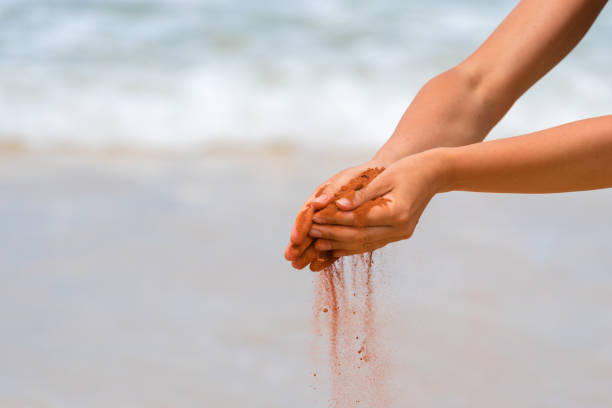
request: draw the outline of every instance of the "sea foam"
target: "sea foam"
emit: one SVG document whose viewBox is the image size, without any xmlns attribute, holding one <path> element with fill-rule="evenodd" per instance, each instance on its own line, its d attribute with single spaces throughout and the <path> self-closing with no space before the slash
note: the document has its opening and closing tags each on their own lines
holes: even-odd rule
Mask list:
<svg viewBox="0 0 612 408">
<path fill-rule="evenodd" d="M 512 8 L 515 1 L 497 0 L 483 4 L 472 0 L 431 2 L 417 5 L 409 2 L 321 1 L 284 2 L 275 0 L 257 2 L 200 0 L 59 1 L 21 0 L 0 2 L 0 139 L 16 140 L 31 146 L 84 145 L 92 147 L 123 145 L 169 149 L 191 149 L 219 142 L 255 145 L 281 141 L 309 149 L 320 144 L 372 148 L 381 144 L 391 133 L 402 113 L 424 81 L 461 61 L 480 44 Z M 605 9 L 595 26 L 571 56 L 530 91 L 516 104 L 491 137 L 505 137 L 583 118 L 612 112 L 612 86 L 608 75 L 612 57 L 607 40 L 612 37 L 612 12 Z"/>
</svg>

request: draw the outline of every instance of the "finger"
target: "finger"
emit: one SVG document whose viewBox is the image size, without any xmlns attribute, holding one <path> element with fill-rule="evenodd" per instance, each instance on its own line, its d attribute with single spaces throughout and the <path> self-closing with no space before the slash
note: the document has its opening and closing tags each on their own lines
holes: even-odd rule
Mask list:
<svg viewBox="0 0 612 408">
<path fill-rule="evenodd" d="M 292 244 L 300 246 L 299 254 L 310 244 L 302 245 L 303 241 L 307 234 L 312 222 L 312 216 L 315 210 L 316 209 L 324 207 L 330 202 L 334 194 L 330 192 L 332 188 L 332 183 L 325 183 L 316 190 L 306 202 L 298 214 L 290 236 L 290 240 Z"/>
<path fill-rule="evenodd" d="M 389 199 L 386 201 L 382 201 L 367 209 L 366 214 L 360 214 L 359 223 L 356 222 L 355 211 L 337 211 L 329 213 L 316 212 L 313 216 L 312 222 L 319 224 L 354 226 L 364 227 L 387 226 L 392 225 L 395 219 L 394 214 L 393 200 Z"/>
<path fill-rule="evenodd" d="M 354 251 L 358 251 L 363 252 L 375 247 L 378 244 L 384 242 L 388 242 L 391 240 L 388 238 L 383 238 L 382 240 L 374 241 L 357 241 L 345 242 L 320 239 L 315 242 L 315 248 L 320 251 L 333 251 L 337 250 Z"/>
<path fill-rule="evenodd" d="M 320 252 L 317 258 L 310 263 L 310 267 L 311 271 L 316 272 L 320 271 L 329 266 L 333 264 L 338 258 L 333 256 L 330 250 L 325 252 Z"/>
<path fill-rule="evenodd" d="M 300 245 L 307 235 L 311 227 L 313 214 L 314 214 L 314 208 L 310 204 L 306 204 L 303 208 L 298 214 L 292 230 L 290 240 L 292 244 L 296 245 Z"/>
<path fill-rule="evenodd" d="M 392 173 L 382 172 L 363 188 L 354 192 L 354 196 L 350 198 L 348 197 L 342 198 L 336 201 L 336 206 L 343 211 L 353 210 L 360 206 L 366 202 L 382 196 L 392 190 Z"/>
<path fill-rule="evenodd" d="M 314 224 L 310 231 L 309 235 L 314 238 L 320 238 L 337 241 L 346 242 L 361 242 L 366 241 L 370 242 L 382 240 L 393 232 L 393 228 L 386 226 L 376 227 L 363 227 L 365 228 L 337 225 L 322 225 Z"/>
<path fill-rule="evenodd" d="M 361 168 L 362 167 L 353 167 L 355 168 L 348 169 L 337 174 L 330 179 L 320 187 L 317 190 L 313 195 L 314 198 L 310 201 L 315 209 L 320 209 L 326 207 L 333 199 L 335 195 L 340 189 L 344 185 L 357 175 Z"/>
<path fill-rule="evenodd" d="M 355 255 L 376 250 L 381 248 L 388 244 L 390 242 L 386 242 L 382 241 L 381 242 L 374 244 L 371 245 L 369 249 L 351 251 L 345 250 L 336 250 L 332 251 L 333 256 L 339 258 L 345 256 Z"/>
<path fill-rule="evenodd" d="M 301 256 L 308 246 L 312 243 L 313 239 L 309 236 L 305 236 L 307 237 L 299 245 L 295 245 L 290 242 L 285 252 L 285 258 L 290 261 L 294 260 Z"/>
<path fill-rule="evenodd" d="M 304 240 L 302 240 L 301 244 L 297 245 L 293 244 L 290 242 L 286 250 L 285 255 L 286 259 L 291 261 L 301 256 L 305 249 L 312 243 L 313 240 L 314 239 L 307 235 Z"/>
<path fill-rule="evenodd" d="M 303 253 L 303 254 L 292 262 L 292 266 L 297 269 L 302 269 L 309 264 L 319 256 L 319 252 L 312 243 Z"/>
<path fill-rule="evenodd" d="M 329 204 L 335 193 L 335 187 L 332 182 L 328 182 L 319 187 L 313 195 L 313 197 L 310 201 L 313 207 L 313 208 L 317 209 L 322 208 Z"/>
<path fill-rule="evenodd" d="M 293 244 L 289 243 L 284 253 L 284 256 L 286 260 L 291 261 L 295 258 L 294 257 L 292 254 L 292 249 L 296 247 Z"/>
<path fill-rule="evenodd" d="M 311 211 L 321 209 L 325 207 L 333 200 L 336 193 L 342 185 L 346 184 L 354 175 L 358 168 L 353 168 L 337 174 L 317 188 L 316 190 L 309 198 L 298 215 L 290 236 L 290 241 L 296 245 L 300 245 L 310 228 L 309 223 L 311 223 L 312 217 Z"/>
</svg>

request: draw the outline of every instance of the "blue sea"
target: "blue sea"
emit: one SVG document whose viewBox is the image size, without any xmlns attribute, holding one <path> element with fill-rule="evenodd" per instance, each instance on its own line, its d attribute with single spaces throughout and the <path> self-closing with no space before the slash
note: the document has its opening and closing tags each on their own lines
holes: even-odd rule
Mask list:
<svg viewBox="0 0 612 408">
<path fill-rule="evenodd" d="M 195 149 L 218 143 L 252 146 L 280 142 L 311 149 L 321 145 L 373 149 L 386 140 L 414 95 L 427 79 L 453 66 L 472 52 L 514 6 L 517 1 L 499 0 L 480 2 L 474 0 L 433 2 L 341 0 L 325 1 L 159 0 L 0 0 L 0 140 L 16 141 L 32 147 L 77 145 L 90 147 L 125 146 L 170 149 Z M 510 136 L 582 118 L 612 112 L 612 82 L 609 74 L 612 67 L 612 10 L 608 6 L 585 39 L 570 56 L 522 98 L 493 132 L 492 138 Z"/>
</svg>

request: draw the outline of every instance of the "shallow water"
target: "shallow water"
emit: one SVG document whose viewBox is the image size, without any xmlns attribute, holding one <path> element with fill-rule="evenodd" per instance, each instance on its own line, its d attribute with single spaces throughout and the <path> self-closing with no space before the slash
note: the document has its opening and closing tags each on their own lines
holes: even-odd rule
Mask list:
<svg viewBox="0 0 612 408">
<path fill-rule="evenodd" d="M 131 407 L 136 406 L 327 407 L 326 386 L 313 383 L 311 351 L 312 273 L 294 270 L 281 258 L 295 212 L 309 191 L 338 168 L 358 161 L 359 157 L 332 157 L 322 160 L 300 154 L 286 155 L 254 153 L 242 156 L 217 154 L 187 157 L 151 157 L 84 155 L 13 155 L 0 158 L 0 348 L 0 405 L 4 407 Z M 434 198 L 412 239 L 387 247 L 378 255 L 380 328 L 379 336 L 393 359 L 388 371 L 395 406 L 475 407 L 609 407 L 612 403 L 612 244 L 610 226 L 611 191 L 535 196 L 452 193 Z"/>
<path fill-rule="evenodd" d="M 389 136 L 405 108 L 426 80 L 463 60 L 484 40 L 515 5 L 515 0 L 410 2 L 397 0 L 380 2 L 344 0 L 322 1 L 234 0 L 2 0 L 0 4 L 0 139 L 16 139 L 32 146 L 66 144 L 98 146 L 125 145 L 179 149 L 197 147 L 221 141 L 256 145 L 280 140 L 297 146 L 315 148 L 323 144 L 341 146 L 378 146 Z M 515 135 L 612 111 L 612 95 L 609 74 L 612 63 L 609 41 L 612 36 L 612 7 L 608 6 L 585 39 L 564 62 L 526 94 L 494 132 L 494 136 Z"/>
</svg>

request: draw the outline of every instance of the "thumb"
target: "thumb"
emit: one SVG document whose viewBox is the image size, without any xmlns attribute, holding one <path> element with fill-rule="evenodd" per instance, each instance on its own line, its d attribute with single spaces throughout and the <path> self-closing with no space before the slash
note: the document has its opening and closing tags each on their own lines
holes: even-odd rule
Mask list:
<svg viewBox="0 0 612 408">
<path fill-rule="evenodd" d="M 382 173 L 369 183 L 368 185 L 361 189 L 356 191 L 352 198 L 346 197 L 342 198 L 336 201 L 336 206 L 340 209 L 346 211 L 354 209 L 366 202 L 377 198 L 392 190 L 392 186 L 391 179 L 388 173 Z"/>
<path fill-rule="evenodd" d="M 337 188 L 333 182 L 328 181 L 318 188 L 316 192 L 312 195 L 314 196 L 310 202 L 315 209 L 319 209 L 325 207 L 332 199 L 334 195 L 337 190 Z"/>
</svg>

